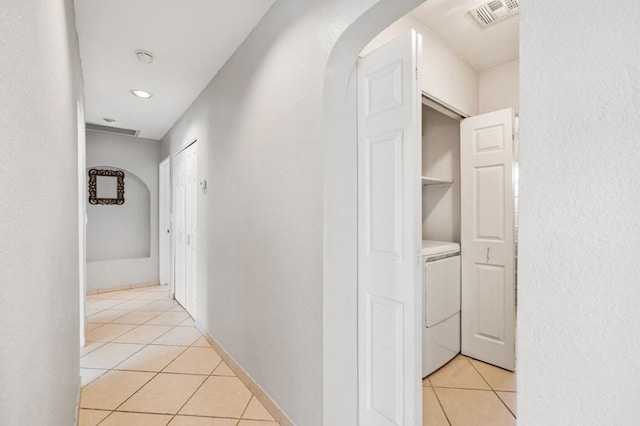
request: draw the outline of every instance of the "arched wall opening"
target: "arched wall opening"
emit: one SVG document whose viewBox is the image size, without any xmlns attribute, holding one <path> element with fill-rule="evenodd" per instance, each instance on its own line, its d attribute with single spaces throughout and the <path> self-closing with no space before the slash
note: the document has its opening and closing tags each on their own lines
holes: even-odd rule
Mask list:
<svg viewBox="0 0 640 426">
<path fill-rule="evenodd" d="M 142 258 L 151 257 L 151 221 L 150 190 L 143 180 L 135 174 L 127 170 L 111 166 L 97 166 L 92 168 L 124 171 L 125 199 L 124 204 L 116 205 L 90 204 L 87 198 L 87 250 L 86 254 L 88 262 L 119 259 Z"/>
<path fill-rule="evenodd" d="M 83 173 L 85 182 L 88 182 L 87 170 L 92 168 L 120 170 L 125 172 L 124 205 L 89 205 L 86 194 L 83 201 L 87 207 L 87 256 L 86 269 L 88 294 L 133 286 L 153 285 L 158 283 L 158 166 L 160 147 L 157 140 L 116 135 L 102 132 L 86 131 L 86 166 Z"/>
<path fill-rule="evenodd" d="M 404 15 L 424 2 L 424 0 L 381 0 L 373 6 L 347 27 L 333 48 L 326 69 L 324 93 L 324 115 L 325 133 L 324 137 L 323 204 L 324 209 L 323 226 L 323 371 L 324 424 L 358 424 L 357 327 L 357 146 L 356 95 L 354 82 L 356 60 L 364 47 L 383 30 Z"/>
</svg>

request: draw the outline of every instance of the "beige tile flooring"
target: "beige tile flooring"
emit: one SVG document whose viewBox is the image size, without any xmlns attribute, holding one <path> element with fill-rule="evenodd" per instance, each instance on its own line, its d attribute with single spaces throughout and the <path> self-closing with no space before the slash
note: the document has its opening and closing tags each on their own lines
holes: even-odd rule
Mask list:
<svg viewBox="0 0 640 426">
<path fill-rule="evenodd" d="M 423 426 L 511 426 L 516 424 L 516 374 L 464 356 L 459 355 L 447 364 L 423 380 Z"/>
<path fill-rule="evenodd" d="M 169 298 L 165 287 L 156 286 L 87 296 L 88 327 L 86 347 L 81 350 L 82 393 L 79 426 L 105 425 L 148 426 L 162 425 L 179 426 L 273 426 L 277 424 L 268 412 L 228 367 L 195 327 L 192 319 L 175 301 Z M 460 355 L 423 381 L 423 426 L 492 426 L 515 425 L 515 374 Z"/>
<path fill-rule="evenodd" d="M 98 294 L 87 297 L 87 345 L 81 351 L 81 367 L 82 389 L 79 418 L 79 426 L 153 426 L 157 425 L 186 426 L 274 426 L 278 424 L 251 392 L 234 374 L 196 328 L 192 319 L 176 302 L 168 297 L 166 287 L 155 286 L 136 289 Z"/>
</svg>

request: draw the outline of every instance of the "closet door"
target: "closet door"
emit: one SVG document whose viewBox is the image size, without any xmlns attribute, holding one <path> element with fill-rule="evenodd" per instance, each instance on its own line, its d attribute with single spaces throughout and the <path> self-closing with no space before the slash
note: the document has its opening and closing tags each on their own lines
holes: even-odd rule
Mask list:
<svg viewBox="0 0 640 426">
<path fill-rule="evenodd" d="M 419 253 L 421 246 L 421 163 L 421 102 L 417 70 L 421 48 L 419 35 L 412 31 L 361 58 L 357 65 L 358 107 L 358 328 L 359 410 L 360 424 L 370 426 L 421 425 L 421 310 L 421 271 Z"/>
<path fill-rule="evenodd" d="M 515 367 L 515 265 L 513 174 L 513 110 L 506 109 L 465 119 L 461 124 L 461 229 L 462 261 L 461 348 L 463 354 L 512 371 Z"/>
<path fill-rule="evenodd" d="M 197 248 L 197 193 L 198 189 L 197 172 L 197 150 L 195 142 L 187 150 L 185 177 L 186 206 L 185 207 L 185 228 L 186 236 L 185 265 L 186 269 L 185 276 L 186 287 L 185 308 L 195 318 L 196 304 L 196 270 Z"/>
<path fill-rule="evenodd" d="M 196 144 L 193 143 L 177 154 L 174 159 L 174 263 L 174 298 L 195 318 L 196 294 L 196 267 L 197 247 L 196 243 L 197 195 L 197 157 Z"/>
<path fill-rule="evenodd" d="M 186 302 L 186 287 L 185 283 L 186 269 L 185 260 L 186 244 L 185 213 L 186 201 L 185 178 L 185 156 L 183 150 L 175 156 L 174 160 L 173 181 L 174 185 L 173 190 L 173 199 L 174 203 L 173 212 L 174 246 L 174 297 L 180 304 L 184 306 Z"/>
</svg>

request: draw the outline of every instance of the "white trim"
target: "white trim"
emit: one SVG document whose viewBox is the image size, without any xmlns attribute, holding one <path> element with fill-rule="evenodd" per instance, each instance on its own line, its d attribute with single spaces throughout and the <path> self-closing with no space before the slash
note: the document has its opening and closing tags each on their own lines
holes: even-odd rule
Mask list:
<svg viewBox="0 0 640 426">
<path fill-rule="evenodd" d="M 77 102 L 77 128 L 78 176 L 78 268 L 79 290 L 79 311 L 78 315 L 79 321 L 79 342 L 81 348 L 86 345 L 86 282 L 86 225 L 87 221 L 86 208 L 87 187 L 86 162 L 86 138 L 83 106 L 81 102 Z"/>
<path fill-rule="evenodd" d="M 460 120 L 462 118 L 467 118 L 471 116 L 463 112 L 447 103 L 432 95 L 422 91 L 423 100 L 423 104 L 425 98 L 434 103 L 438 106 L 433 108 L 437 110 L 452 118 Z M 443 108 L 445 111 L 440 110 L 439 108 Z"/>
<path fill-rule="evenodd" d="M 159 286 L 161 282 L 157 281 L 143 282 L 130 284 L 126 284 L 114 286 L 98 288 L 91 289 L 87 291 L 87 296 L 117 291 L 119 291 L 139 288 L 155 286 Z"/>
<path fill-rule="evenodd" d="M 466 117 L 447 106 L 431 97 L 423 92 L 422 95 L 422 104 L 435 110 L 441 113 L 450 118 L 460 121 Z"/>
<path fill-rule="evenodd" d="M 77 392 L 75 406 L 74 418 L 74 422 L 73 424 L 74 426 L 78 426 L 79 424 L 79 416 L 81 396 L 82 386 L 82 380 L 81 375 L 78 375 Z"/>
<path fill-rule="evenodd" d="M 224 348 L 211 334 L 201 322 L 195 320 L 195 326 L 203 335 L 221 357 L 228 366 L 253 394 L 271 415 L 280 426 L 295 426 L 292 421 L 267 392 L 263 389 L 258 384 L 246 371 Z"/>
<path fill-rule="evenodd" d="M 169 176 L 168 187 L 164 189 L 169 192 L 168 220 L 169 222 L 169 256 L 167 260 L 169 264 L 168 279 L 168 286 L 171 292 L 173 281 L 173 250 L 172 207 L 172 194 L 173 196 L 172 187 L 172 168 L 171 155 L 167 155 L 158 165 L 158 210 L 159 208 L 158 217 L 158 233 L 159 231 L 158 240 L 159 249 L 160 251 L 160 239 L 165 230 L 161 221 L 161 217 L 160 210 L 162 201 L 160 195 L 161 190 L 162 192 L 161 171 L 167 164 L 169 168 Z M 162 266 L 161 261 L 161 255 L 159 251 L 158 257 L 159 279 L 161 279 L 161 270 Z"/>
<path fill-rule="evenodd" d="M 175 153 L 169 155 L 172 157 L 172 162 L 176 155 L 188 148 L 190 146 L 198 141 L 198 138 L 195 138 L 191 140 L 184 145 L 179 148 Z"/>
</svg>

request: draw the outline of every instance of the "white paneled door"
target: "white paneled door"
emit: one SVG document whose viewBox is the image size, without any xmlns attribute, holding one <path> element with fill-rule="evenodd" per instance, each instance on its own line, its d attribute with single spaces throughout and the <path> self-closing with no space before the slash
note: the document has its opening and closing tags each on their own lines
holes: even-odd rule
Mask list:
<svg viewBox="0 0 640 426">
<path fill-rule="evenodd" d="M 461 346 L 463 354 L 512 371 L 515 367 L 515 264 L 513 176 L 513 110 L 506 109 L 465 119 L 461 124 L 461 184 L 462 304 Z"/>
<path fill-rule="evenodd" d="M 171 236 L 170 232 L 171 226 L 171 191 L 170 158 L 168 157 L 159 164 L 159 277 L 161 285 L 165 285 L 170 284 L 171 264 Z"/>
<path fill-rule="evenodd" d="M 196 269 L 197 247 L 197 195 L 198 191 L 197 168 L 197 157 L 196 144 L 194 143 L 187 148 L 186 167 L 185 177 L 186 185 L 185 191 L 186 201 L 185 218 L 186 242 L 185 265 L 186 269 L 185 274 L 186 289 L 187 288 L 184 307 L 195 318 L 196 302 Z"/>
<path fill-rule="evenodd" d="M 173 218 L 174 240 L 174 292 L 175 298 L 194 318 L 196 303 L 196 260 L 197 248 L 196 244 L 197 190 L 197 155 L 196 144 L 195 142 L 175 155 L 173 167 Z"/>
<path fill-rule="evenodd" d="M 420 36 L 412 31 L 359 59 L 357 64 L 358 112 L 358 327 L 359 409 L 360 425 L 372 426 L 411 425 L 421 424 L 421 312 L 421 273 L 419 253 L 421 245 L 421 185 L 420 181 L 421 137 L 421 109 L 417 66 L 419 62 Z"/>
</svg>

